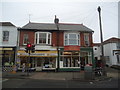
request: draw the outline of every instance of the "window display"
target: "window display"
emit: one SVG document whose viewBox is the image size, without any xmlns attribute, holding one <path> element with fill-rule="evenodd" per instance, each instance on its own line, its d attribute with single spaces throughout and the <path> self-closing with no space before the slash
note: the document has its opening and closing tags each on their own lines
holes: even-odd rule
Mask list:
<svg viewBox="0 0 120 90">
<path fill-rule="evenodd" d="M 80 58 L 79 58 L 80 56 L 79 56 L 79 52 L 63 52 L 63 54 L 61 55 L 61 61 L 63 61 L 63 67 L 80 67 Z M 61 63 L 62 64 L 62 63 Z M 62 66 L 62 65 L 61 66 Z"/>
</svg>

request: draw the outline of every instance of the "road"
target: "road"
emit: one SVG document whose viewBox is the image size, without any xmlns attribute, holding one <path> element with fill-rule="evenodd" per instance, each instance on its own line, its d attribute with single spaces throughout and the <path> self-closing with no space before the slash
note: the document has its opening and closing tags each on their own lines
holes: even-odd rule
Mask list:
<svg viewBox="0 0 120 90">
<path fill-rule="evenodd" d="M 2 83 L 2 88 L 118 88 L 118 84 L 120 83 L 120 77 L 118 80 L 118 77 L 119 75 L 117 70 L 112 69 L 108 68 L 107 70 L 108 72 L 108 76 L 111 77 L 111 78 L 99 81 L 93 81 L 71 80 L 67 78 L 65 77 L 67 76 L 69 75 L 69 78 L 70 78 L 72 74 L 70 73 L 54 73 L 54 72 L 52 73 L 40 72 L 31 74 L 30 78 L 20 78 L 22 77 L 18 74 L 14 74 L 14 75 L 18 75 L 18 77 L 8 78 L 2 78 L 4 79 Z M 64 77 L 66 78 L 64 80 L 63 77 Z M 82 75 L 81 73 L 80 75 Z"/>
<path fill-rule="evenodd" d="M 117 79 L 111 78 L 113 79 L 110 79 L 102 81 L 88 82 L 76 80 L 46 80 L 30 79 L 11 79 L 4 81 L 3 82 L 3 88 L 118 88 L 118 79 Z"/>
</svg>

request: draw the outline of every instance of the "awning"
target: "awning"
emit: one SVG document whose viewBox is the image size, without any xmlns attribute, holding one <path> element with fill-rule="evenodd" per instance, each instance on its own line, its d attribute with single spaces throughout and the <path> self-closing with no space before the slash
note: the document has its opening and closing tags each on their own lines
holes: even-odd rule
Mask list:
<svg viewBox="0 0 120 90">
<path fill-rule="evenodd" d="M 35 53 L 31 53 L 30 56 L 31 57 L 57 57 L 57 51 L 35 51 Z M 20 49 L 17 53 L 17 56 L 29 56 L 29 54 L 22 50 L 21 52 Z"/>
</svg>

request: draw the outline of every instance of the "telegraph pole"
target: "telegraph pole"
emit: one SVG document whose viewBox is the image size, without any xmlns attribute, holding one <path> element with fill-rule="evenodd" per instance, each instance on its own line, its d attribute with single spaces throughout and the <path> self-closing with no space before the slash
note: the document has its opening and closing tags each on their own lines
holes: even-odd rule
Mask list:
<svg viewBox="0 0 120 90">
<path fill-rule="evenodd" d="M 57 49 L 58 53 L 57 66 L 57 72 L 59 69 L 59 19 L 55 17 L 57 16 L 55 15 L 54 23 L 56 24 L 57 30 Z"/>
<path fill-rule="evenodd" d="M 106 62 L 104 57 L 104 53 L 103 40 L 102 28 L 101 19 L 101 10 L 100 5 L 97 9 L 99 13 L 99 20 L 100 28 L 100 32 L 101 44 L 101 56 L 103 68 L 103 75 L 106 76 L 107 76 L 105 66 L 106 68 Z"/>
</svg>

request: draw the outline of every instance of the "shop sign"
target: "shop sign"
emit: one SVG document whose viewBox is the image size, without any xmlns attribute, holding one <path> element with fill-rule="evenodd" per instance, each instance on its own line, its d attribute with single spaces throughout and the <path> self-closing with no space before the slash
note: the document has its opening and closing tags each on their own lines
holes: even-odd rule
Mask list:
<svg viewBox="0 0 120 90">
<path fill-rule="evenodd" d="M 13 48 L 0 48 L 0 50 L 13 50 Z"/>
<path fill-rule="evenodd" d="M 30 56 L 57 56 L 57 53 L 53 53 L 52 51 L 52 53 L 48 52 L 44 53 L 46 52 L 42 53 L 31 53 Z M 29 54 L 28 53 L 20 52 L 16 54 L 19 56 L 19 55 L 22 56 L 28 56 Z"/>
<path fill-rule="evenodd" d="M 80 51 L 80 46 L 64 46 L 64 51 Z"/>
<path fill-rule="evenodd" d="M 31 53 L 31 56 L 57 56 L 57 54 L 55 53 Z"/>
</svg>

